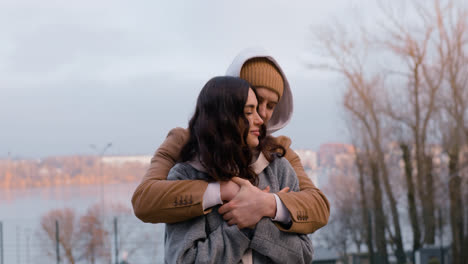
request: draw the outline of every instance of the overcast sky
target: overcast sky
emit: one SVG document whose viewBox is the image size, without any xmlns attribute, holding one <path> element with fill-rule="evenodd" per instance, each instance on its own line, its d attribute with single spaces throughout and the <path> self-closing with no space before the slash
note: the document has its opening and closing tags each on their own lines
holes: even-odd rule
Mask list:
<svg viewBox="0 0 468 264">
<path fill-rule="evenodd" d="M 41 157 L 55 155 L 92 154 L 91 143 L 103 147 L 108 141 L 114 144 L 106 154 L 116 155 L 137 154 L 152 154 L 170 129 L 177 126 L 185 127 L 193 111 L 197 95 L 206 81 L 215 75 L 223 75 L 227 67 L 238 52 L 246 47 L 261 46 L 270 51 L 282 66 L 291 84 L 295 103 L 294 117 L 288 127 L 276 133 L 292 137 L 294 148 L 317 148 L 321 143 L 346 141 L 340 105 L 341 80 L 333 74 L 309 70 L 304 66 L 306 61 L 315 59 L 310 54 L 311 28 L 332 22 L 335 17 L 345 18 L 353 10 L 370 10 L 370 0 L 284 1 L 219 1 L 104 1 L 0 0 L 0 157 L 6 157 L 10 151 L 13 157 Z"/>
</svg>

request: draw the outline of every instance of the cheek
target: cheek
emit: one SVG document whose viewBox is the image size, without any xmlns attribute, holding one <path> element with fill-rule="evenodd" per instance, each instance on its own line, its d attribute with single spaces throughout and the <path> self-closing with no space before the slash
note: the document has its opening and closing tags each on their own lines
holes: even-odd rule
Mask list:
<svg viewBox="0 0 468 264">
<path fill-rule="evenodd" d="M 265 114 L 268 110 L 266 106 L 266 103 L 262 103 L 258 105 L 258 111 L 260 112 L 264 112 Z"/>
<path fill-rule="evenodd" d="M 254 123 L 253 118 L 254 117 L 249 117 L 248 119 L 247 117 L 250 127 L 252 127 L 253 123 Z"/>
<path fill-rule="evenodd" d="M 274 111 L 274 109 L 267 109 L 267 115 L 270 119 Z"/>
</svg>

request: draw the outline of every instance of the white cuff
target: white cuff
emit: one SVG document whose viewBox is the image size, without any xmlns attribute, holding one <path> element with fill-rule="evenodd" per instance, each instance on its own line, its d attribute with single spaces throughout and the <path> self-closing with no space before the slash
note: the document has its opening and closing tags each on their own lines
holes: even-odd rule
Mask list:
<svg viewBox="0 0 468 264">
<path fill-rule="evenodd" d="M 203 210 L 205 210 L 219 204 L 222 204 L 221 196 L 220 191 L 220 186 L 219 182 L 212 182 L 214 183 L 209 183 L 207 187 L 203 196 Z"/>
<path fill-rule="evenodd" d="M 274 221 L 280 222 L 284 224 L 291 222 L 291 219 L 290 214 L 288 210 L 281 200 L 277 194 L 273 194 L 275 198 L 276 202 L 276 209 L 277 207 L 275 218 L 271 219 Z"/>
</svg>

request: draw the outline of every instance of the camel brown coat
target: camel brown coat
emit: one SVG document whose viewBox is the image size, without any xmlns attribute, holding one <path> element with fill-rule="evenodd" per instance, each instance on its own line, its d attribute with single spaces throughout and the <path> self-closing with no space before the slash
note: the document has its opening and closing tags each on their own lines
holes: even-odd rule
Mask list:
<svg viewBox="0 0 468 264">
<path fill-rule="evenodd" d="M 203 211 L 203 196 L 208 184 L 205 180 L 190 180 L 172 181 L 166 180 L 169 171 L 176 163 L 180 156 L 180 151 L 189 138 L 188 130 L 181 128 L 175 128 L 170 131 L 166 139 L 157 150 L 153 157 L 149 168 L 132 197 L 133 208 L 136 216 L 144 222 L 157 223 L 174 223 L 187 220 L 210 212 L 211 210 Z M 307 234 L 313 232 L 327 224 L 330 212 L 329 203 L 325 196 L 310 180 L 304 170 L 299 157 L 290 147 L 291 141 L 288 137 L 281 136 L 276 138 L 278 144 L 282 145 L 286 150 L 285 158 L 289 161 L 296 173 L 299 181 L 300 192 L 277 193 L 279 197 L 288 210 L 292 220 L 292 225 L 287 229 L 277 225 L 283 231 Z"/>
</svg>

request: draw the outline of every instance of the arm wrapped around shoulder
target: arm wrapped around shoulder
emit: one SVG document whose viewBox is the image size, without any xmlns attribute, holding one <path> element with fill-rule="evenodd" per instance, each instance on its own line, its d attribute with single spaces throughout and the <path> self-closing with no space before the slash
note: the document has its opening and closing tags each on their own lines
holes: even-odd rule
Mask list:
<svg viewBox="0 0 468 264">
<path fill-rule="evenodd" d="M 305 234 L 312 233 L 327 224 L 330 212 L 329 202 L 323 193 L 314 185 L 305 172 L 299 157 L 290 147 L 292 141 L 287 137 L 282 136 L 275 138 L 276 142 L 284 147 L 286 151 L 284 158 L 287 159 L 296 173 L 299 181 L 299 192 L 278 193 L 278 195 L 283 203 L 289 211 L 292 221 L 291 228 L 285 229 L 279 225 L 277 226 L 283 231 L 300 233 Z"/>
<path fill-rule="evenodd" d="M 170 169 L 174 166 L 180 156 L 180 151 L 188 140 L 189 134 L 187 130 L 182 128 L 176 128 L 171 130 L 165 140 L 157 150 L 153 157 L 149 168 L 144 176 L 142 181 L 133 194 L 132 201 L 134 212 L 137 217 L 144 222 L 157 223 L 172 223 L 187 220 L 204 214 L 202 206 L 203 195 L 208 184 L 206 181 L 198 180 L 170 181 L 166 180 Z M 192 203 L 188 204 L 174 202 L 186 199 L 184 197 L 191 197 Z"/>
</svg>

